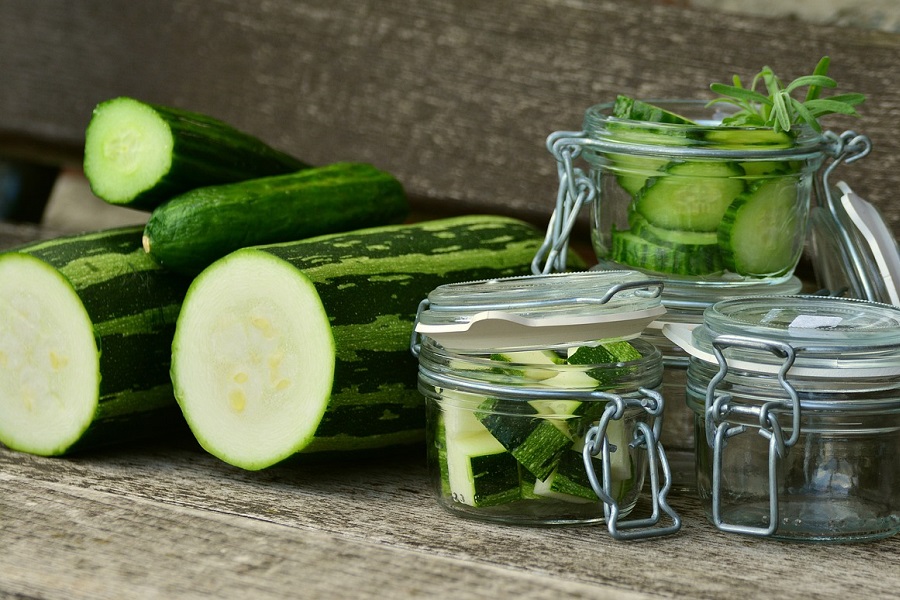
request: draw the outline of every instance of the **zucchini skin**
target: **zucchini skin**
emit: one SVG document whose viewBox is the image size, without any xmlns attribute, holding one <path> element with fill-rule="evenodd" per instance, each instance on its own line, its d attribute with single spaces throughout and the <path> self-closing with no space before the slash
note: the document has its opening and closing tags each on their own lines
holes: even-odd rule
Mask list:
<svg viewBox="0 0 900 600">
<path fill-rule="evenodd" d="M 450 218 L 408 225 L 386 226 L 280 245 L 262 246 L 257 249 L 281 258 L 302 271 L 313 282 L 331 322 L 336 350 L 334 382 L 330 401 L 313 441 L 304 451 L 365 449 L 423 441 L 425 428 L 425 403 L 417 385 L 418 361 L 408 350 L 418 303 L 439 285 L 451 282 L 528 274 L 531 260 L 542 242 L 542 234 L 533 226 L 514 219 L 487 215 Z"/>
<path fill-rule="evenodd" d="M 175 197 L 156 208 L 145 225 L 143 236 L 144 249 L 158 262 L 167 268 L 188 274 L 195 274 L 219 258 L 242 247 L 292 241 L 321 235 L 402 222 L 409 213 L 409 204 L 402 184 L 391 175 L 368 164 L 356 163 L 336 163 L 288 174 L 217 186 L 198 188 Z"/>
<path fill-rule="evenodd" d="M 174 398 L 169 372 L 171 342 L 178 313 L 191 280 L 167 272 L 148 258 L 139 246 L 141 227 L 124 227 L 36 242 L 7 251 L 31 255 L 50 265 L 67 279 L 80 299 L 93 325 L 99 359 L 100 380 L 95 413 L 92 422 L 75 443 L 54 453 L 61 455 L 99 446 L 170 434 L 182 435 L 186 429 Z"/>
<path fill-rule="evenodd" d="M 423 443 L 426 423 L 425 400 L 418 388 L 418 361 L 409 350 L 418 304 L 438 285 L 457 281 L 527 274 L 544 234 L 528 223 L 507 217 L 478 215 L 364 229 L 284 243 L 243 248 L 222 259 L 233 264 L 242 257 L 264 253 L 288 264 L 313 285 L 331 329 L 334 357 L 334 369 L 329 396 L 321 399 L 325 408 L 316 422 L 302 425 L 314 431 L 312 437 L 292 449 L 291 455 L 358 451 Z M 181 371 L 180 342 L 187 330 L 177 330 L 173 347 L 172 376 L 178 401 L 188 416 L 192 399 L 184 396 L 184 384 L 191 374 Z M 212 448 L 206 448 L 225 462 L 247 469 L 261 469 L 289 458 L 284 456 L 246 464 Z M 208 282 L 219 262 L 215 263 L 196 280 Z M 198 439 L 203 439 L 202 423 L 193 423 L 187 418 Z M 192 310 L 192 293 L 187 294 L 182 315 Z M 201 295 L 196 302 L 207 302 Z"/>
<path fill-rule="evenodd" d="M 153 110 L 167 125 L 173 138 L 170 169 L 155 185 L 138 193 L 128 200 L 116 201 L 115 204 L 148 211 L 174 196 L 194 188 L 282 174 L 308 168 L 308 164 L 288 154 L 275 149 L 256 137 L 240 130 L 223 121 L 204 114 L 140 101 L 132 98 L 120 97 L 101 102 L 94 110 L 94 115 L 103 110 L 105 105 L 122 100 L 138 102 Z"/>
</svg>

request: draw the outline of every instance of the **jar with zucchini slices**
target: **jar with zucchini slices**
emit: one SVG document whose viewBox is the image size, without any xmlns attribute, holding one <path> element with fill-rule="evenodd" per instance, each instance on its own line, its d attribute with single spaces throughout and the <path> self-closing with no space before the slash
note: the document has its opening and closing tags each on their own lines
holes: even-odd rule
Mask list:
<svg viewBox="0 0 900 600">
<path fill-rule="evenodd" d="M 692 329 L 670 323 L 664 333 L 690 355 L 685 393 L 695 421 L 697 490 L 711 520 L 721 531 L 798 541 L 847 542 L 885 538 L 900 532 L 900 307 L 853 299 L 818 296 L 774 296 L 723 300 L 704 310 L 703 324 Z"/>
<path fill-rule="evenodd" d="M 644 327 L 664 312 L 658 283 L 635 271 L 591 271 L 446 284 L 434 289 L 420 305 L 411 346 L 419 361 L 419 388 L 426 400 L 428 461 L 437 502 L 453 514 L 481 520 L 523 525 L 604 524 L 615 539 L 653 537 L 678 531 L 682 521 L 666 502 L 671 477 L 663 446 L 659 443 L 664 403 L 659 390 L 662 374 L 661 353 L 639 336 Z M 626 518 L 644 493 L 649 493 L 652 515 Z"/>
<path fill-rule="evenodd" d="M 545 246 L 532 267 L 537 273 L 560 270 L 559 257 L 572 221 L 582 209 L 591 206 L 590 227 L 592 245 L 601 267 L 609 269 L 634 269 L 654 276 L 709 287 L 770 284 L 776 285 L 790 279 L 803 253 L 817 174 L 828 157 L 845 160 L 844 138 L 803 125 L 784 132 L 764 127 L 722 125 L 728 108 L 699 101 L 642 101 L 620 96 L 616 101 L 587 108 L 581 132 L 555 132 L 546 141 L 558 163 L 560 190 Z M 586 171 L 574 166 L 579 157 L 586 163 Z"/>
</svg>

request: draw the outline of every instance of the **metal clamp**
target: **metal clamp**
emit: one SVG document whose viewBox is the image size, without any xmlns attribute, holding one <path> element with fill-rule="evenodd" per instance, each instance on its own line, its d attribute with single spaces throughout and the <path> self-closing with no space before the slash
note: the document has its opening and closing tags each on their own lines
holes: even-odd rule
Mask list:
<svg viewBox="0 0 900 600">
<path fill-rule="evenodd" d="M 667 502 L 667 496 L 671 487 L 671 471 L 662 445 L 659 440 L 662 423 L 663 398 L 659 393 L 641 387 L 640 392 L 646 396 L 639 403 L 650 414 L 655 417 L 653 429 L 644 422 L 637 422 L 629 449 L 644 447 L 648 454 L 652 510 L 651 516 L 642 519 L 620 520 L 620 509 L 612 491 L 611 451 L 630 451 L 625 448 L 612 448 L 606 431 L 610 421 L 623 419 L 627 401 L 621 398 L 609 402 L 598 424 L 588 429 L 583 450 L 583 461 L 592 488 L 603 504 L 605 519 L 609 533 L 614 539 L 622 540 L 657 537 L 677 532 L 681 527 L 681 518 Z M 602 481 L 597 476 L 593 463 L 593 456 L 601 455 Z M 672 524 L 662 527 L 656 527 L 662 517 L 663 512 L 671 518 Z M 660 469 L 662 473 L 662 485 L 660 485 Z"/>
<path fill-rule="evenodd" d="M 816 181 L 818 188 L 817 198 L 824 199 L 823 209 L 827 211 L 833 223 L 838 224 L 835 230 L 840 239 L 840 246 L 846 253 L 846 257 L 856 273 L 866 273 L 865 260 L 847 228 L 839 225 L 845 220 L 841 216 L 844 210 L 832 192 L 831 175 L 840 164 L 850 164 L 868 155 L 872 149 L 871 139 L 864 135 L 859 135 L 852 131 L 846 131 L 839 135 L 827 130 L 824 134 L 828 143 L 827 154 L 834 160 L 821 172 L 821 179 Z M 866 277 L 857 277 L 855 283 L 860 287 L 865 298 L 872 300 L 878 298 L 878 294 L 873 285 Z"/>
<path fill-rule="evenodd" d="M 795 349 L 786 343 L 732 335 L 722 335 L 713 340 L 713 349 L 720 368 L 707 387 L 705 402 L 705 414 L 707 443 L 713 448 L 712 481 L 712 519 L 716 527 L 723 531 L 763 536 L 772 536 L 777 528 L 779 511 L 777 469 L 779 460 L 784 457 L 788 449 L 798 441 L 800 433 L 800 400 L 795 388 L 787 380 L 786 375 L 796 359 Z M 722 475 L 725 449 L 729 438 L 742 434 L 748 429 L 745 425 L 734 425 L 728 418 L 732 416 L 752 416 L 758 418 L 759 428 L 758 433 L 768 439 L 768 473 L 769 525 L 764 527 L 758 527 L 726 523 L 722 516 Z M 716 395 L 716 387 L 726 378 L 729 368 L 723 351 L 729 346 L 769 352 L 784 360 L 777 374 L 777 381 L 788 396 L 788 400 L 774 400 L 759 405 L 737 404 L 729 393 Z M 785 440 L 776 409 L 791 409 L 791 436 Z"/>
<path fill-rule="evenodd" d="M 559 182 L 555 208 L 550 218 L 545 238 L 532 261 L 531 269 L 534 274 L 546 274 L 554 271 L 565 272 L 569 238 L 581 209 L 592 202 L 597 192 L 595 184 L 581 169 L 574 167 L 573 162 L 580 154 L 583 145 L 587 140 L 585 132 L 575 132 L 559 131 L 547 137 L 547 147 L 557 160 L 557 170 Z"/>
</svg>

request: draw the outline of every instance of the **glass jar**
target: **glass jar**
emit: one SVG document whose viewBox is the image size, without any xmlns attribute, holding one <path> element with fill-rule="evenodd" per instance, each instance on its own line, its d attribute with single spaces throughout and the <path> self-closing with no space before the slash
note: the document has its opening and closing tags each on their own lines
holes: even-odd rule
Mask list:
<svg viewBox="0 0 900 600">
<path fill-rule="evenodd" d="M 778 133 L 769 128 L 723 126 L 724 105 L 707 106 L 703 101 L 651 100 L 652 104 L 681 117 L 687 122 L 647 122 L 612 117 L 615 102 L 588 107 L 581 132 L 555 132 L 546 143 L 558 161 L 560 190 L 549 230 L 556 243 L 571 231 L 571 218 L 585 205 L 591 205 L 591 243 L 602 269 L 631 269 L 662 277 L 693 282 L 699 286 L 712 287 L 783 282 L 791 277 L 804 249 L 815 174 L 821 167 L 837 136 L 821 134 L 802 126 L 796 134 Z M 548 259 L 540 272 L 562 270 L 558 264 L 564 252 L 544 251 L 537 261 Z M 572 165 L 575 158 L 581 156 L 590 166 L 586 175 Z"/>
<path fill-rule="evenodd" d="M 426 399 L 428 462 L 437 502 L 451 513 L 469 518 L 523 525 L 585 524 L 603 522 L 616 539 L 668 534 L 680 528 L 680 519 L 668 505 L 669 469 L 659 438 L 664 402 L 658 390 L 662 375 L 661 355 L 653 345 L 637 338 L 643 328 L 666 310 L 659 303 L 660 286 L 635 271 L 571 273 L 501 279 L 443 285 L 432 291 L 419 308 L 412 348 L 419 360 L 419 388 Z M 624 520 L 639 498 L 648 476 L 653 515 L 646 519 Z M 671 526 L 657 526 L 664 512 L 672 518 Z"/>
<path fill-rule="evenodd" d="M 704 103 L 667 101 L 653 103 L 699 124 L 693 125 L 628 121 L 612 117 L 612 103 L 591 107 L 585 113 L 584 132 L 599 144 L 587 146 L 584 156 L 590 165 L 590 176 L 599 190 L 592 206 L 592 241 L 597 257 L 610 268 L 625 266 L 674 278 L 699 281 L 704 285 L 747 282 L 758 283 L 761 278 L 780 283 L 791 276 L 803 251 L 815 173 L 824 161 L 824 138 L 811 129 L 803 129 L 796 138 L 764 128 L 721 126 L 721 107 L 706 107 Z"/>
<path fill-rule="evenodd" d="M 817 296 L 735 298 L 719 302 L 705 311 L 703 325 L 689 332 L 671 325 L 666 333 L 691 355 L 687 376 L 687 401 L 695 416 L 697 487 L 712 522 L 723 531 L 802 541 L 860 541 L 890 536 L 900 531 L 900 308 L 857 300 Z"/>
</svg>

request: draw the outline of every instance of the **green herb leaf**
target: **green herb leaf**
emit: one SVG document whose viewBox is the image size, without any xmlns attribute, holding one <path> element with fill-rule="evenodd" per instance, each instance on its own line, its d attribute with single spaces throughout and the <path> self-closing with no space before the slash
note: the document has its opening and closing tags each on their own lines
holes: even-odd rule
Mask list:
<svg viewBox="0 0 900 600">
<path fill-rule="evenodd" d="M 764 66 L 753 78 L 749 88 L 744 87 L 738 74 L 732 77 L 733 85 L 714 83 L 709 87 L 718 96 L 708 104 L 724 103 L 734 105 L 738 110 L 723 120 L 723 124 L 730 125 L 769 127 L 778 132 L 795 133 L 798 126 L 807 125 L 817 131 L 823 130 L 817 119 L 829 114 L 859 116 L 854 107 L 865 101 L 865 95 L 855 93 L 835 95 L 828 98 L 821 98 L 822 90 L 837 88 L 837 82 L 827 74 L 831 59 L 826 56 L 820 59 L 812 74 L 794 79 L 785 87 L 770 67 Z M 803 87 L 808 89 L 802 102 L 792 96 L 795 92 Z"/>
</svg>

